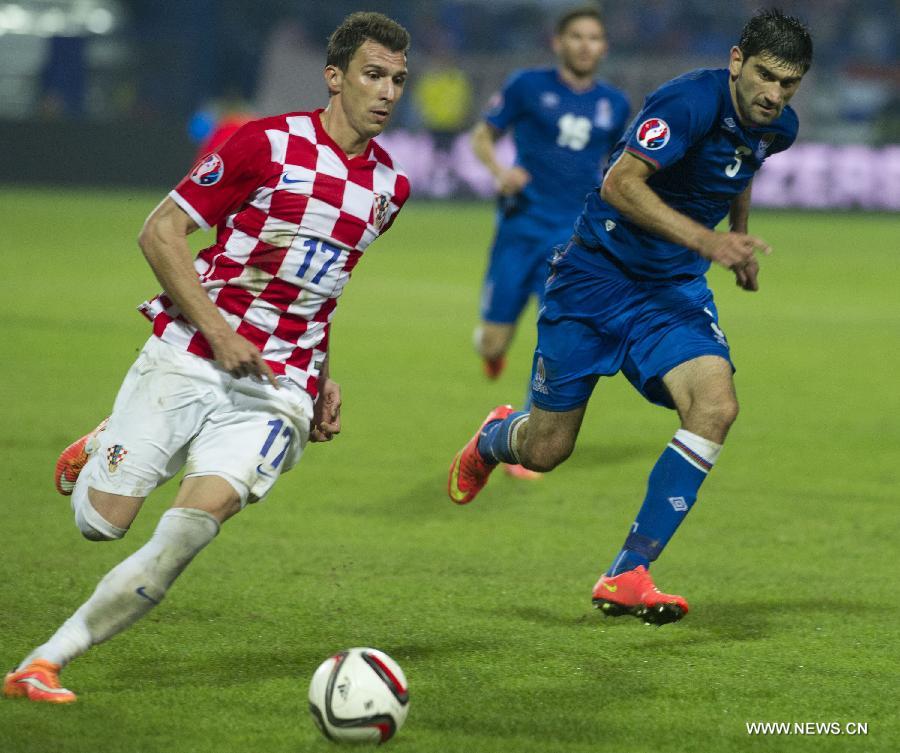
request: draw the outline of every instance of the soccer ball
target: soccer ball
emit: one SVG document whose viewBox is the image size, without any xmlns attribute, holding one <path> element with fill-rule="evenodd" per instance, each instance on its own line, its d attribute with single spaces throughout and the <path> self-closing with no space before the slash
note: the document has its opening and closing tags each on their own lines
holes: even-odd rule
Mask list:
<svg viewBox="0 0 900 753">
<path fill-rule="evenodd" d="M 360 647 L 342 651 L 326 659 L 313 674 L 309 690 L 309 705 L 315 723 L 326 738 L 335 742 L 356 743 L 381 743 L 390 739 L 403 724 L 407 716 L 409 707 L 408 688 L 404 673 L 397 663 L 386 654 L 376 649 Z"/>
</svg>

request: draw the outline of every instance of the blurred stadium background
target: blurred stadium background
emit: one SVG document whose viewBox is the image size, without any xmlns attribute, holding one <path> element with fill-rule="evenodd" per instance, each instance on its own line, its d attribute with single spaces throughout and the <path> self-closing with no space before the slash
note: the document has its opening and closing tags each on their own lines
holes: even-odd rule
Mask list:
<svg viewBox="0 0 900 753">
<path fill-rule="evenodd" d="M 424 0 L 390 0 L 367 5 L 352 1 L 236 0 L 22 0 L 0 3 L 0 142 L 17 146 L 0 152 L 0 183 L 170 186 L 187 168 L 202 137 L 215 121 L 238 113 L 270 114 L 325 105 L 321 70 L 326 37 L 343 16 L 364 6 L 383 11 L 400 20 L 412 32 L 411 87 L 389 132 L 383 138 L 410 173 L 416 198 L 486 195 L 492 184 L 459 135 L 475 121 L 483 105 L 513 68 L 552 62 L 549 41 L 555 16 L 575 3 L 556 0 Z M 828 208 L 900 209 L 900 68 L 897 61 L 900 6 L 893 0 L 785 0 L 779 6 L 806 19 L 816 42 L 815 63 L 795 104 L 801 115 L 800 144 L 771 162 L 758 178 L 753 192 L 757 205 Z M 745 19 L 762 3 L 756 0 L 722 3 L 715 0 L 630 0 L 602 3 L 612 49 L 600 75 L 627 90 L 635 111 L 646 93 L 677 72 L 704 66 L 720 66 Z"/>
</svg>

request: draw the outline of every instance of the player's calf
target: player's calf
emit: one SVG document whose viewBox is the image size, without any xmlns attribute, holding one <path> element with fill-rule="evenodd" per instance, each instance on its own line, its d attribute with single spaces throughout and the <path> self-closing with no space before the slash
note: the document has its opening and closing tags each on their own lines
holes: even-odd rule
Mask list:
<svg viewBox="0 0 900 753">
<path fill-rule="evenodd" d="M 539 473 L 549 472 L 565 461 L 573 453 L 575 442 L 575 437 L 565 431 L 558 431 L 538 433 L 530 420 L 528 426 L 523 428 L 526 432 L 524 436 L 520 441 L 519 456 L 522 466 L 531 471 Z"/>
<path fill-rule="evenodd" d="M 573 452 L 585 411 L 586 404 L 569 410 L 559 411 L 547 410 L 536 406 L 532 406 L 526 420 L 518 426 L 515 445 L 516 456 L 515 460 L 528 470 L 540 473 L 549 472 L 566 460 Z M 501 458 L 507 462 L 511 461 Z"/>
</svg>

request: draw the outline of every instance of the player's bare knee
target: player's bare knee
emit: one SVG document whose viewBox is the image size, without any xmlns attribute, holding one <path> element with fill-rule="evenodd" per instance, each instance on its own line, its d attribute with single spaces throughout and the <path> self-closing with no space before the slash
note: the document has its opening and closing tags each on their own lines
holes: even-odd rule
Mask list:
<svg viewBox="0 0 900 753">
<path fill-rule="evenodd" d="M 723 432 L 726 433 L 736 419 L 739 411 L 738 404 L 736 400 L 732 398 L 724 398 L 717 401 L 708 408 L 709 419 L 711 423 Z"/>
<path fill-rule="evenodd" d="M 736 420 L 740 412 L 739 404 L 735 398 L 726 402 L 722 407 L 722 419 L 729 428 Z"/>
<path fill-rule="evenodd" d="M 83 485 L 76 485 L 71 500 L 76 525 L 85 539 L 92 541 L 110 541 L 122 539 L 128 531 L 128 525 L 123 526 L 117 525 L 106 518 L 92 503 L 91 494 L 97 494 L 96 490 L 90 489 Z"/>
<path fill-rule="evenodd" d="M 685 428 L 703 437 L 719 443 L 723 442 L 729 430 L 737 418 L 739 411 L 739 406 L 737 401 L 733 396 L 714 401 L 706 401 L 695 403 L 687 414 L 683 423 Z"/>
</svg>

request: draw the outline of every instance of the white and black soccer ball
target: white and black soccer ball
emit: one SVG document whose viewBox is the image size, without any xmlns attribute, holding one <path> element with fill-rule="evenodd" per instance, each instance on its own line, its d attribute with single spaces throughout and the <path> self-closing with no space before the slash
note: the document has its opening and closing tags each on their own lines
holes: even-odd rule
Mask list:
<svg viewBox="0 0 900 753">
<path fill-rule="evenodd" d="M 409 700 L 407 681 L 400 666 L 384 652 L 372 648 L 358 647 L 342 651 L 326 659 L 313 674 L 309 690 L 309 705 L 314 721 L 324 736 L 335 742 L 348 743 L 382 743 L 390 739 L 402 726 L 408 714 Z"/>
</svg>

